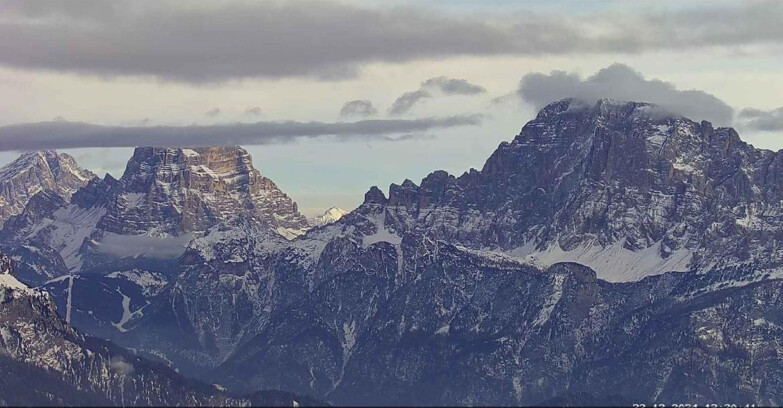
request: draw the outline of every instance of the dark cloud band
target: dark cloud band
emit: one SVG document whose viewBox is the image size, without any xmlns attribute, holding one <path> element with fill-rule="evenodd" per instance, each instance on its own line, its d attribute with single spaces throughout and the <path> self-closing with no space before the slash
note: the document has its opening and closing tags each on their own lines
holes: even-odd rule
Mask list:
<svg viewBox="0 0 783 408">
<path fill-rule="evenodd" d="M 435 129 L 474 125 L 479 125 L 482 119 L 479 115 L 441 117 L 407 120 L 366 120 L 354 122 L 260 122 L 249 124 L 235 124 L 200 126 L 187 126 L 127 127 L 105 126 L 83 123 L 55 121 L 0 127 L 0 151 L 16 151 L 50 149 L 101 147 L 132 147 L 142 145 L 179 147 L 185 146 L 238 145 L 254 145 L 287 143 L 300 139 L 333 136 L 338 140 L 362 140 L 387 141 L 410 140 L 412 133 L 423 132 Z"/>
<path fill-rule="evenodd" d="M 635 53 L 653 50 L 681 50 L 701 47 L 783 43 L 783 1 L 755 1 L 720 9 L 708 4 L 647 14 L 570 16 L 512 13 L 507 17 L 450 16 L 413 8 L 368 8 L 329 2 L 196 2 L 186 6 L 172 1 L 128 0 L 0 0 L 0 64 L 16 68 L 49 70 L 106 76 L 121 75 L 140 75 L 196 83 L 223 81 L 238 78 L 308 76 L 328 79 L 353 77 L 360 65 L 371 62 L 399 62 L 456 56 L 583 54 L 588 53 Z"/>
</svg>

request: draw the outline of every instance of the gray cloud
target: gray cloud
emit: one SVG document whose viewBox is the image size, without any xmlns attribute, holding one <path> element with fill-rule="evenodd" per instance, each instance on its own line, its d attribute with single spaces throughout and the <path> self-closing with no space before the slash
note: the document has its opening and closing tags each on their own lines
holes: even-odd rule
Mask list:
<svg viewBox="0 0 783 408">
<path fill-rule="evenodd" d="M 473 84 L 464 79 L 449 78 L 444 76 L 438 76 L 422 82 L 418 90 L 404 93 L 394 101 L 388 111 L 390 115 L 400 115 L 406 113 L 415 105 L 424 100 L 434 98 L 434 94 L 457 95 L 474 95 L 487 92 L 483 87 Z"/>
<path fill-rule="evenodd" d="M 671 83 L 653 79 L 647 80 L 638 72 L 625 65 L 614 64 L 583 80 L 578 74 L 554 71 L 549 74 L 537 73 L 526 74 L 521 80 L 518 92 L 523 100 L 539 108 L 553 101 L 571 97 L 577 98 L 591 103 L 603 98 L 631 101 L 650 102 L 668 110 L 695 120 L 708 120 L 722 126 L 732 124 L 733 109 L 717 97 L 699 90 L 679 90 Z"/>
<path fill-rule="evenodd" d="M 340 111 L 340 117 L 365 117 L 372 116 L 377 114 L 377 110 L 369 100 L 353 100 L 345 103 Z"/>
<path fill-rule="evenodd" d="M 133 127 L 105 126 L 76 122 L 44 122 L 0 127 L 0 151 L 7 151 L 99 147 L 131 147 L 143 145 L 180 147 L 186 146 L 242 145 L 280 144 L 300 139 L 327 136 L 334 136 L 339 140 L 358 140 L 388 141 L 405 140 L 395 136 L 428 131 L 434 129 L 481 124 L 480 115 L 469 115 L 438 118 L 375 120 L 365 120 L 354 122 L 265 122 L 226 124 L 203 126 L 155 126 Z"/>
<path fill-rule="evenodd" d="M 221 114 L 221 110 L 219 108 L 215 108 L 205 112 L 205 116 L 212 117 L 214 117 L 213 118 L 218 116 Z"/>
<path fill-rule="evenodd" d="M 258 116 L 260 116 L 262 114 L 262 110 L 260 107 L 256 106 L 254 107 L 250 107 L 246 108 L 245 113 L 245 115 Z"/>
<path fill-rule="evenodd" d="M 779 131 L 783 130 L 783 107 L 767 111 L 751 108 L 747 108 L 740 111 L 738 115 L 738 122 L 743 128 L 748 129 L 762 131 Z"/>
<path fill-rule="evenodd" d="M 425 90 L 420 89 L 415 91 L 407 92 L 403 94 L 395 100 L 389 109 L 389 114 L 394 115 L 400 115 L 409 111 L 414 105 L 423 100 L 432 98 L 431 93 Z"/>
<path fill-rule="evenodd" d="M 125 75 L 148 75 L 168 80 L 202 83 L 240 78 L 306 76 L 328 79 L 353 77 L 362 64 L 373 62 L 399 62 L 457 56 L 584 54 L 589 53 L 634 53 L 659 50 L 686 50 L 704 47 L 783 43 L 783 3 L 775 0 L 750 2 L 723 7 L 706 4 L 657 12 L 636 13 L 599 13 L 567 16 L 530 13 L 509 13 L 503 16 L 455 16 L 412 7 L 369 8 L 334 2 L 199 2 L 183 6 L 175 1 L 119 0 L 110 2 L 95 0 L 0 0 L 0 64 L 13 68 L 50 70 L 106 76 Z"/>
<path fill-rule="evenodd" d="M 426 80 L 421 84 L 422 89 L 436 89 L 445 94 L 450 95 L 473 95 L 485 93 L 486 89 L 478 85 L 473 84 L 464 79 L 457 79 L 441 76 Z"/>
</svg>

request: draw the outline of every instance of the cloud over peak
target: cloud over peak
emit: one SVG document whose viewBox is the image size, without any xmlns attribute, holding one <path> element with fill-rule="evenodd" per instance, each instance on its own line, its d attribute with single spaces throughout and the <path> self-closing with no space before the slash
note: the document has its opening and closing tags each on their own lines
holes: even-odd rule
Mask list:
<svg viewBox="0 0 783 408">
<path fill-rule="evenodd" d="M 606 98 L 629 101 L 650 102 L 668 110 L 695 120 L 708 120 L 720 126 L 726 126 L 732 123 L 733 109 L 720 99 L 706 92 L 697 90 L 678 90 L 674 84 L 656 79 L 645 79 L 642 74 L 623 64 L 613 64 L 584 79 L 577 74 L 554 70 L 550 74 L 536 73 L 527 74 L 521 79 L 518 92 L 522 99 L 538 108 L 556 100 L 572 97 L 592 103 L 599 99 Z"/>
</svg>

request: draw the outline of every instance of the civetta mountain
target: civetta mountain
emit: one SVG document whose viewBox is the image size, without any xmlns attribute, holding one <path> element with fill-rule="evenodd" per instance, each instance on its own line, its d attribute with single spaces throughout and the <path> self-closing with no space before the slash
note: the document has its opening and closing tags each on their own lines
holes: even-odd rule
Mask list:
<svg viewBox="0 0 783 408">
<path fill-rule="evenodd" d="M 456 176 L 438 170 L 417 183 L 408 180 L 390 186 L 387 194 L 373 186 L 358 209 L 313 229 L 288 197 L 251 167 L 249 156 L 240 148 L 178 149 L 137 148 L 121 180 L 94 178 L 70 195 L 49 188 L 34 194 L 18 213 L 7 218 L 0 233 L 0 247 L 18 262 L 19 279 L 47 291 L 63 320 L 85 334 L 106 339 L 188 376 L 241 393 L 278 389 L 339 404 L 486 405 L 553 404 L 578 399 L 597 406 L 642 401 L 670 404 L 696 400 L 779 405 L 783 402 L 781 351 L 781 258 L 783 153 L 757 149 L 741 140 L 734 130 L 684 118 L 647 103 L 600 100 L 593 105 L 567 98 L 544 107 L 512 141 L 502 143 L 481 168 Z"/>
</svg>

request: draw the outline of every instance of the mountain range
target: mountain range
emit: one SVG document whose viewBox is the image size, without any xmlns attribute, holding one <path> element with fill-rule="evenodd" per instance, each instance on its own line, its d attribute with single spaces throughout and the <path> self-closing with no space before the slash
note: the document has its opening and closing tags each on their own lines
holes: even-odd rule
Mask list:
<svg viewBox="0 0 783 408">
<path fill-rule="evenodd" d="M 783 153 L 757 149 L 741 140 L 735 130 L 684 118 L 647 103 L 600 100 L 593 104 L 567 98 L 544 107 L 511 142 L 503 142 L 481 168 L 456 176 L 437 170 L 416 183 L 407 179 L 384 192 L 373 186 L 360 206 L 346 215 L 336 209 L 309 223 L 294 202 L 252 166 L 248 153 L 237 147 L 187 149 L 137 148 L 121 179 L 89 177 L 68 159 L 69 178 L 39 163 L 30 171 L 31 157 L 68 157 L 54 153 L 28 153 L 0 171 L 6 217 L 0 235 L 0 250 L 15 260 L 16 277 L 56 305 L 63 327 L 128 348 L 123 357 L 157 361 L 159 366 L 245 396 L 260 390 L 281 390 L 343 405 L 531 405 L 578 399 L 599 405 L 685 402 L 779 405 L 783 403 L 780 295 L 783 257 L 778 249 L 783 231 Z M 212 398 L 233 398 L 210 389 Z"/>
</svg>

